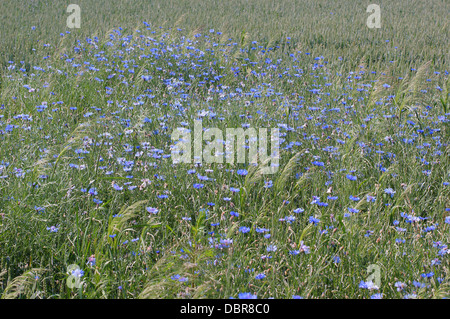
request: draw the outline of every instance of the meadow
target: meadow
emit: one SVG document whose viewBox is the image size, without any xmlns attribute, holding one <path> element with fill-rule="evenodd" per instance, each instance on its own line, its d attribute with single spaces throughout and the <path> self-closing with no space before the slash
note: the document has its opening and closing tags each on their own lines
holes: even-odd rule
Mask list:
<svg viewBox="0 0 450 319">
<path fill-rule="evenodd" d="M 80 30 L 66 28 L 67 1 L 1 1 L 0 56 L 0 298 L 243 298 L 449 298 L 450 181 L 449 138 L 449 50 L 448 1 L 380 1 L 382 28 L 372 30 L 366 26 L 368 1 L 255 1 L 132 1 L 80 0 L 82 22 Z M 174 150 L 181 141 L 172 138 L 177 127 L 193 131 L 197 119 L 201 119 L 205 134 L 210 128 L 267 128 L 280 130 L 279 164 L 274 174 L 263 174 L 260 164 L 226 162 L 174 163 Z M 249 149 L 252 139 L 246 138 L 244 149 Z M 227 142 L 215 139 L 222 147 Z"/>
</svg>

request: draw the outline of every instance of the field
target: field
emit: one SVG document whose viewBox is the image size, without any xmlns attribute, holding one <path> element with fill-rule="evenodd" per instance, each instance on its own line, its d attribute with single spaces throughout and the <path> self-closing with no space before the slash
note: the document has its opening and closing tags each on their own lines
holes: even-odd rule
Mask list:
<svg viewBox="0 0 450 319">
<path fill-rule="evenodd" d="M 449 52 L 449 1 L 381 1 L 381 29 L 366 26 L 368 1 L 294 0 L 182 1 L 105 1 L 6 1 L 0 3 L 3 15 L 0 38 L 0 298 L 12 298 L 241 298 L 449 298 L 450 237 Z M 77 3 L 81 9 L 81 29 L 68 29 L 66 24 L 68 4 Z M 224 133 L 231 129 L 245 129 L 246 135 L 235 144 Z M 177 162 L 179 151 L 188 139 L 193 149 L 185 162 Z M 249 157 L 257 139 L 259 151 L 256 164 Z M 273 151 L 265 162 L 261 160 L 264 147 Z M 246 155 L 245 162 L 229 159 L 240 154 Z M 273 137 L 279 131 L 279 148 Z M 203 130 L 196 131 L 200 119 Z"/>
</svg>

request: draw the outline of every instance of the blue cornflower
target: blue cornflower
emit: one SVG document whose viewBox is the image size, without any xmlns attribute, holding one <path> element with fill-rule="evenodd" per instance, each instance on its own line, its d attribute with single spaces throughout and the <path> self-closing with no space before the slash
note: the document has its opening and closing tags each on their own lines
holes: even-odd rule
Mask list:
<svg viewBox="0 0 450 319">
<path fill-rule="evenodd" d="M 273 245 L 270 245 L 266 248 L 267 252 L 275 252 L 277 250 L 277 246 Z"/>
<path fill-rule="evenodd" d="M 84 275 L 84 271 L 80 269 L 76 269 L 72 271 L 71 275 L 75 277 L 80 278 Z"/>
<path fill-rule="evenodd" d="M 239 229 L 240 232 L 243 233 L 247 233 L 251 230 L 250 229 L 249 227 L 241 226 Z"/>
<path fill-rule="evenodd" d="M 413 281 L 413 285 L 418 288 L 424 288 L 428 286 L 424 283 L 419 282 L 417 281 Z"/>
<path fill-rule="evenodd" d="M 237 169 L 237 174 L 243 176 L 247 175 L 248 173 L 248 171 L 244 169 L 239 169 L 238 171 Z"/>
<path fill-rule="evenodd" d="M 88 257 L 88 262 L 86 263 L 90 266 L 95 266 L 96 260 L 94 255 L 90 255 L 92 256 Z"/>
<path fill-rule="evenodd" d="M 238 298 L 241 299 L 257 299 L 257 295 L 255 295 L 257 294 L 253 295 L 250 293 L 239 293 Z"/>
<path fill-rule="evenodd" d="M 347 173 L 346 178 L 352 181 L 356 181 L 357 179 L 357 177 L 350 174 L 348 174 Z"/>
<path fill-rule="evenodd" d="M 313 161 L 312 164 L 317 166 L 322 167 L 324 166 L 324 162 L 317 161 Z"/>
<path fill-rule="evenodd" d="M 386 188 L 384 191 L 385 193 L 391 196 L 391 198 L 393 197 L 396 192 L 391 188 Z"/>
<path fill-rule="evenodd" d="M 359 288 L 371 290 L 378 290 L 379 288 L 379 287 L 375 285 L 372 281 L 368 281 L 368 282 L 361 281 L 359 285 Z"/>
<path fill-rule="evenodd" d="M 263 273 L 261 273 L 257 275 L 256 274 L 255 279 L 261 280 L 265 278 L 267 276 Z"/>
<path fill-rule="evenodd" d="M 273 183 L 272 180 L 268 180 L 270 181 L 265 182 L 264 188 L 269 188 L 273 187 Z"/>
<path fill-rule="evenodd" d="M 147 212 L 151 213 L 152 214 L 156 214 L 160 211 L 156 208 L 152 207 L 146 207 Z"/>
<path fill-rule="evenodd" d="M 114 183 L 112 185 L 114 189 L 118 191 L 122 191 L 123 189 L 124 188 Z"/>
<path fill-rule="evenodd" d="M 320 219 L 316 218 L 312 216 L 310 216 L 309 219 L 309 223 L 313 223 L 315 225 L 320 222 Z"/>
<path fill-rule="evenodd" d="M 51 232 L 57 232 L 58 230 L 59 229 L 55 226 L 50 226 L 52 227 L 47 227 L 47 231 L 48 230 Z"/>
<path fill-rule="evenodd" d="M 300 252 L 304 252 L 305 254 L 309 254 L 310 252 L 310 247 L 305 245 L 303 241 L 301 241 L 300 244 Z"/>
<path fill-rule="evenodd" d="M 45 210 L 45 208 L 43 207 L 39 207 L 35 205 L 34 210 L 35 208 L 36 212 L 44 212 Z"/>
<path fill-rule="evenodd" d="M 394 286 L 398 289 L 396 290 L 399 291 L 399 292 L 403 290 L 406 286 L 407 288 L 407 284 L 399 281 L 397 281 Z"/>
<path fill-rule="evenodd" d="M 177 281 L 182 277 L 178 274 L 174 275 L 173 274 L 170 278 L 175 281 Z"/>
<path fill-rule="evenodd" d="M 368 237 L 373 234 L 373 231 L 369 230 L 367 230 L 365 235 L 363 236 Z"/>
</svg>

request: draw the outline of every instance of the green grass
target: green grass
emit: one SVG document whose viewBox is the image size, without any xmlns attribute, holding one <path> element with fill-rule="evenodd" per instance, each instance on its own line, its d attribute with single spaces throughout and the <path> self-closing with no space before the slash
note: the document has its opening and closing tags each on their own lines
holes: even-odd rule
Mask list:
<svg viewBox="0 0 450 319">
<path fill-rule="evenodd" d="M 28 59 L 33 53 L 32 48 L 36 49 L 44 43 L 59 43 L 59 33 L 67 31 L 66 20 L 69 15 L 66 11 L 68 4 L 79 4 L 81 9 L 81 28 L 69 30 L 79 38 L 96 35 L 102 38 L 113 28 L 121 27 L 135 28 L 144 20 L 156 27 L 179 27 L 191 32 L 195 30 L 203 32 L 213 28 L 236 40 L 243 38 L 258 41 L 264 44 L 282 42 L 287 37 L 291 37 L 289 48 L 297 48 L 303 51 L 325 56 L 330 59 L 342 56 L 349 67 L 355 66 L 364 58 L 376 68 L 384 67 L 388 61 L 395 60 L 403 70 L 430 61 L 439 67 L 445 66 L 449 62 L 448 42 L 450 30 L 447 15 L 450 9 L 448 1 L 442 0 L 422 1 L 418 0 L 404 1 L 380 1 L 376 2 L 381 8 L 382 29 L 370 29 L 366 27 L 366 21 L 369 15 L 366 11 L 367 7 L 373 1 L 296 1 L 292 0 L 280 1 L 239 0 L 235 1 L 200 1 L 168 0 L 146 1 L 140 0 L 100 1 L 85 0 L 56 2 L 47 0 L 23 1 L 19 7 L 15 1 L 8 0 L 0 2 L 0 10 L 3 15 L 0 29 L 1 61 Z M 389 50 L 382 44 L 389 39 Z M 31 33 L 32 25 L 38 28 Z"/>
<path fill-rule="evenodd" d="M 448 23 L 444 18 L 449 6 L 447 1 L 381 1 L 382 30 L 370 30 L 365 26 L 367 2 L 301 1 L 151 1 L 120 1 L 115 7 L 104 1 L 81 1 L 82 28 L 65 35 L 65 5 L 48 1 L 27 1 L 20 7 L 13 1 L 0 3 L 0 9 L 5 15 L 0 33 L 3 64 L 0 91 L 0 297 L 11 298 L 230 298 L 247 291 L 261 298 L 292 298 L 295 294 L 307 298 L 368 298 L 379 291 L 386 298 L 402 298 L 410 293 L 419 298 L 448 298 L 449 239 L 450 183 L 448 91 Z M 204 109 L 216 114 L 203 117 L 203 128 L 237 128 L 246 124 L 254 128 L 280 128 L 283 140 L 279 170 L 273 175 L 262 175 L 257 167 L 243 164 L 173 164 L 171 157 L 171 132 L 185 122 L 192 130 L 195 117 Z M 380 266 L 380 288 L 371 292 L 358 286 L 369 277 L 369 265 Z M 67 268 L 76 263 L 84 272 L 80 289 L 69 288 Z M 311 252 L 291 253 L 306 244 Z M 409 224 L 404 214 L 422 219 Z M 399 292 L 394 283 L 403 282 L 408 286 Z M 163 81 L 171 78 L 180 80 L 180 86 Z M 85 39 L 97 36 L 99 41 L 89 45 Z M 237 169 L 248 169 L 246 176 L 236 174 Z M 147 206 L 159 209 L 157 214 L 148 213 Z M 311 203 L 317 195 L 325 205 Z M 310 222 L 310 215 L 321 220 L 317 225 Z M 123 161 L 133 161 L 132 167 L 123 167 Z M 384 191 L 391 187 L 396 192 L 391 196 Z M 347 173 L 358 177 L 355 182 L 347 178 Z M 199 180 L 198 174 L 210 177 L 207 181 Z M 145 42 L 141 34 L 155 39 Z M 113 182 L 124 189 L 115 191 Z M 141 22 L 151 23 L 151 31 Z M 145 82 L 141 75 L 153 76 Z M 244 234 L 239 227 L 251 228 Z M 428 287 L 415 287 L 417 281 Z M 429 279 L 421 275 L 434 272 Z M 265 279 L 254 278 L 264 272 Z M 204 188 L 192 187 L 203 182 Z"/>
</svg>

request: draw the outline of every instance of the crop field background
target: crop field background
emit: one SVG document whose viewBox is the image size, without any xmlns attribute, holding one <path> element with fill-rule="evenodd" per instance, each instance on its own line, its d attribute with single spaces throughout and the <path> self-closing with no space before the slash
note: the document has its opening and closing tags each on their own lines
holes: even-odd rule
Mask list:
<svg viewBox="0 0 450 319">
<path fill-rule="evenodd" d="M 0 1 L 0 32 L 0 298 L 72 298 L 449 298 L 450 255 L 449 62 L 449 0 L 418 1 L 244 0 L 231 1 L 131 0 Z M 279 163 L 271 163 L 275 173 L 265 175 L 262 164 L 228 162 L 226 135 L 204 138 L 213 131 L 225 132 L 231 128 L 280 130 Z M 189 135 L 174 139 L 175 132 L 195 132 L 195 120 L 202 120 L 202 155 L 216 158 L 213 164 L 193 154 L 191 163 L 174 163 L 178 148 Z M 381 28 L 368 28 L 366 8 L 374 2 L 381 7 Z M 81 27 L 71 29 L 66 26 L 69 3 L 81 7 Z M 250 152 L 253 141 L 248 134 L 240 148 Z"/>
</svg>

